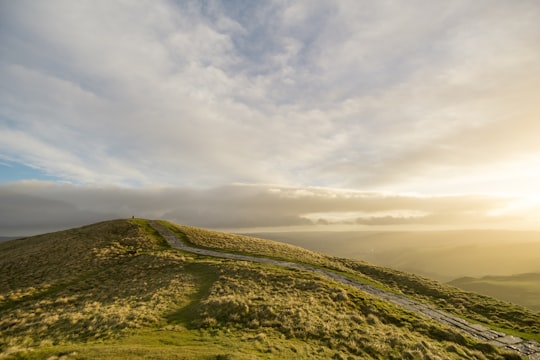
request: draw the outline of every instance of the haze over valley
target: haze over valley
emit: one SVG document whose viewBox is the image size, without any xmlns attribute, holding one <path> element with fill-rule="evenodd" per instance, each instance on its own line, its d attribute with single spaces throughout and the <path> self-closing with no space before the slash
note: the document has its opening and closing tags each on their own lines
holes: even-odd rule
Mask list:
<svg viewBox="0 0 540 360">
<path fill-rule="evenodd" d="M 336 256 L 364 260 L 376 264 L 415 273 L 441 281 L 448 281 L 462 276 L 480 277 L 488 275 L 510 275 L 535 272 L 540 274 L 540 265 L 538 257 L 540 250 L 540 232 L 498 231 L 488 230 L 478 231 L 410 232 L 319 232 L 257 233 L 251 235 L 285 242 Z"/>
</svg>

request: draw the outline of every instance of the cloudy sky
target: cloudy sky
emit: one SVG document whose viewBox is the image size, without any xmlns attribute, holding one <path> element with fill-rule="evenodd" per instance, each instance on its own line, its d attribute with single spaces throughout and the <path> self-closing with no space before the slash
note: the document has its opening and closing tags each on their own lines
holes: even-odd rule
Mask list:
<svg viewBox="0 0 540 360">
<path fill-rule="evenodd" d="M 139 216 L 168 219 L 185 224 L 226 229 L 267 228 L 447 228 L 532 228 L 540 225 L 540 2 L 535 0 L 367 1 L 362 0 L 276 1 L 226 0 L 218 1 L 0 0 L 0 235 L 36 233 L 116 217 Z"/>
</svg>

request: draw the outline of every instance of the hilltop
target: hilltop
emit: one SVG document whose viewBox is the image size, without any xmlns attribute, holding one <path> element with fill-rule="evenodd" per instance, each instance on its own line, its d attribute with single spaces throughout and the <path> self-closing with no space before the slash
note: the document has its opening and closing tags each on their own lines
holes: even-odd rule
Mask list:
<svg viewBox="0 0 540 360">
<path fill-rule="evenodd" d="M 199 254 L 172 248 L 153 223 L 145 220 L 115 220 L 64 231 L 0 243 L 0 357 L 38 359 L 52 357 L 89 359 L 156 358 L 185 359 L 321 359 L 378 358 L 383 359 L 466 358 L 489 359 L 520 358 L 517 354 L 468 337 L 459 331 L 421 316 L 352 286 L 341 283 L 323 274 L 302 269 Z M 356 261 L 328 256 L 283 243 L 159 222 L 185 244 L 214 251 L 270 258 L 329 271 L 392 293 L 401 294 L 494 329 L 529 339 L 537 339 L 540 332 L 540 315 L 529 310 L 409 274 Z"/>
</svg>

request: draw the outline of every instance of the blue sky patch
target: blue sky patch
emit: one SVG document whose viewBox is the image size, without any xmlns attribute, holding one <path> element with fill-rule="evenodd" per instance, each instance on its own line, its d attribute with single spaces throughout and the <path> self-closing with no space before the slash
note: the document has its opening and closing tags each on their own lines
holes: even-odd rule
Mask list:
<svg viewBox="0 0 540 360">
<path fill-rule="evenodd" d="M 39 169 L 33 168 L 17 162 L 12 162 L 0 161 L 0 183 L 14 182 L 24 180 L 57 180 L 57 178 L 53 176 L 48 175 L 43 171 Z"/>
</svg>

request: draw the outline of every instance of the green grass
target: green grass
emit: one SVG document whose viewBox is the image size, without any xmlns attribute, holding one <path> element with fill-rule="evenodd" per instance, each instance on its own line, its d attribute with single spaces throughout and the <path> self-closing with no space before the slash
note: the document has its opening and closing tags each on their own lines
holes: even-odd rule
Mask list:
<svg viewBox="0 0 540 360">
<path fill-rule="evenodd" d="M 194 328 L 193 325 L 197 320 L 197 314 L 199 310 L 201 301 L 208 296 L 211 288 L 218 278 L 215 269 L 211 266 L 202 262 L 193 262 L 186 265 L 185 270 L 194 275 L 197 286 L 197 290 L 188 297 L 188 301 L 182 304 L 176 309 L 169 312 L 164 315 L 165 319 L 168 324 L 180 324 L 188 328 Z"/>
<path fill-rule="evenodd" d="M 90 360 L 113 359 L 121 360 L 126 359 L 207 359 L 217 360 L 236 359 L 240 360 L 271 359 L 330 359 L 337 353 L 325 347 L 317 347 L 303 342 L 283 338 L 276 334 L 264 334 L 247 331 L 224 330 L 210 331 L 205 330 L 193 331 L 144 330 L 117 340 L 79 345 L 74 344 L 54 347 L 44 347 L 20 357 L 26 359 L 42 359 L 57 356 L 65 356 L 69 359 L 86 359 Z"/>
<path fill-rule="evenodd" d="M 0 355 L 9 358 L 41 359 L 46 358 L 85 359 L 284 359 L 337 359 L 360 358 L 390 359 L 459 358 L 496 359 L 512 358 L 511 354 L 465 338 L 455 331 L 362 292 L 308 271 L 263 264 L 193 255 L 167 247 L 145 220 L 117 220 L 66 231 L 0 244 L 0 294 L 4 305 L 0 319 Z M 378 277 L 356 268 L 358 264 L 293 247 L 282 246 L 262 240 L 175 226 L 178 232 L 200 246 L 273 257 L 341 269 L 350 276 L 381 284 L 397 291 L 408 291 L 395 285 L 393 278 Z M 424 297 L 433 300 L 433 294 Z"/>
<path fill-rule="evenodd" d="M 143 234 L 144 233 L 150 239 L 152 240 L 153 244 L 157 246 L 162 249 L 169 248 L 171 247 L 166 240 L 162 237 L 160 233 L 151 226 L 147 220 L 141 219 L 133 219 L 128 222 L 137 225 Z"/>
</svg>

